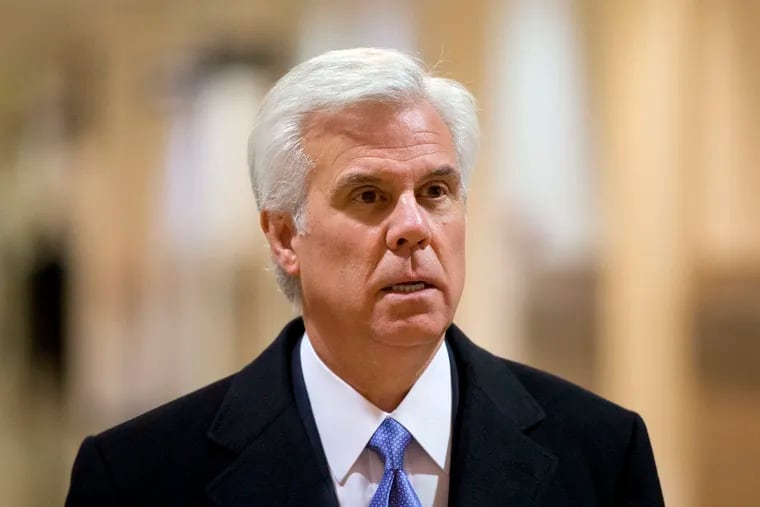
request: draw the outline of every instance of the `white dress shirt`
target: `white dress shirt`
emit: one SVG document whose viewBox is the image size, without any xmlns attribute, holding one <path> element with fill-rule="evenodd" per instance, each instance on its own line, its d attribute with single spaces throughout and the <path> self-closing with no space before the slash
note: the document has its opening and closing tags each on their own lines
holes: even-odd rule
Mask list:
<svg viewBox="0 0 760 507">
<path fill-rule="evenodd" d="M 329 369 L 317 355 L 306 333 L 299 349 L 303 376 L 313 414 L 340 505 L 354 507 L 367 507 L 383 476 L 384 462 L 376 453 L 365 448 L 371 437 L 385 418 L 390 416 L 402 424 L 411 434 L 413 438 L 406 450 L 404 468 L 422 505 L 426 507 L 442 507 L 447 505 L 449 485 L 452 405 L 451 375 L 449 357 L 445 344 L 441 345 L 432 360 L 396 410 L 389 414 L 375 406 Z"/>
</svg>

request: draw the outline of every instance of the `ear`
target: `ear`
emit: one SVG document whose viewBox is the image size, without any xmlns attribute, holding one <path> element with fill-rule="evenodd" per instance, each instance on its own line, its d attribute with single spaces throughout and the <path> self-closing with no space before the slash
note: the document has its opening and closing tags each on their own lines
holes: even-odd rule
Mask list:
<svg viewBox="0 0 760 507">
<path fill-rule="evenodd" d="M 292 242 L 296 234 L 292 218 L 289 214 L 272 212 L 264 210 L 260 214 L 260 224 L 269 244 L 273 260 L 290 276 L 298 276 L 300 272 L 300 267 L 297 256 L 292 246 Z"/>
</svg>

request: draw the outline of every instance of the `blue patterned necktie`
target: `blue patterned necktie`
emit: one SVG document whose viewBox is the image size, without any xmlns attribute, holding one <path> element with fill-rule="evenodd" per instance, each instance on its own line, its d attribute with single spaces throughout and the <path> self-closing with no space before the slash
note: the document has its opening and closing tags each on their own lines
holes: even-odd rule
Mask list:
<svg viewBox="0 0 760 507">
<path fill-rule="evenodd" d="M 411 434 L 398 422 L 391 418 L 386 418 L 378 428 L 369 441 L 368 447 L 379 455 L 385 461 L 385 469 L 383 477 L 368 507 L 421 507 L 421 504 L 403 468 L 405 450 L 412 438 Z"/>
</svg>

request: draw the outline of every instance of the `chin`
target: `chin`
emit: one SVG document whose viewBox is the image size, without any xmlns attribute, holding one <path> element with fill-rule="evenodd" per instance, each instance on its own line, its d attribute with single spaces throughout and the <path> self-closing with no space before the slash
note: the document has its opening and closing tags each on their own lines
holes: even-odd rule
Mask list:
<svg viewBox="0 0 760 507">
<path fill-rule="evenodd" d="M 378 342 L 389 346 L 406 348 L 438 343 L 451 322 L 442 318 L 433 318 L 428 314 L 422 314 L 409 317 L 396 319 L 376 324 L 374 334 Z"/>
</svg>

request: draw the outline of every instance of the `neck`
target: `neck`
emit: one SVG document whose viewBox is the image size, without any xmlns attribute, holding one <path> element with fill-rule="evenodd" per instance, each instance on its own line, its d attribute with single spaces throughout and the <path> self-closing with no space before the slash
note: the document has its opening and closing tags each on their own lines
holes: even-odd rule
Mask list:
<svg viewBox="0 0 760 507">
<path fill-rule="evenodd" d="M 389 346 L 378 341 L 368 340 L 359 347 L 354 336 L 342 337 L 332 335 L 327 339 L 316 330 L 309 329 L 307 324 L 307 333 L 315 351 L 326 366 L 374 405 L 384 411 L 389 413 L 396 409 L 414 384 L 427 367 L 443 340 L 443 336 L 422 344 L 408 347 Z"/>
</svg>

